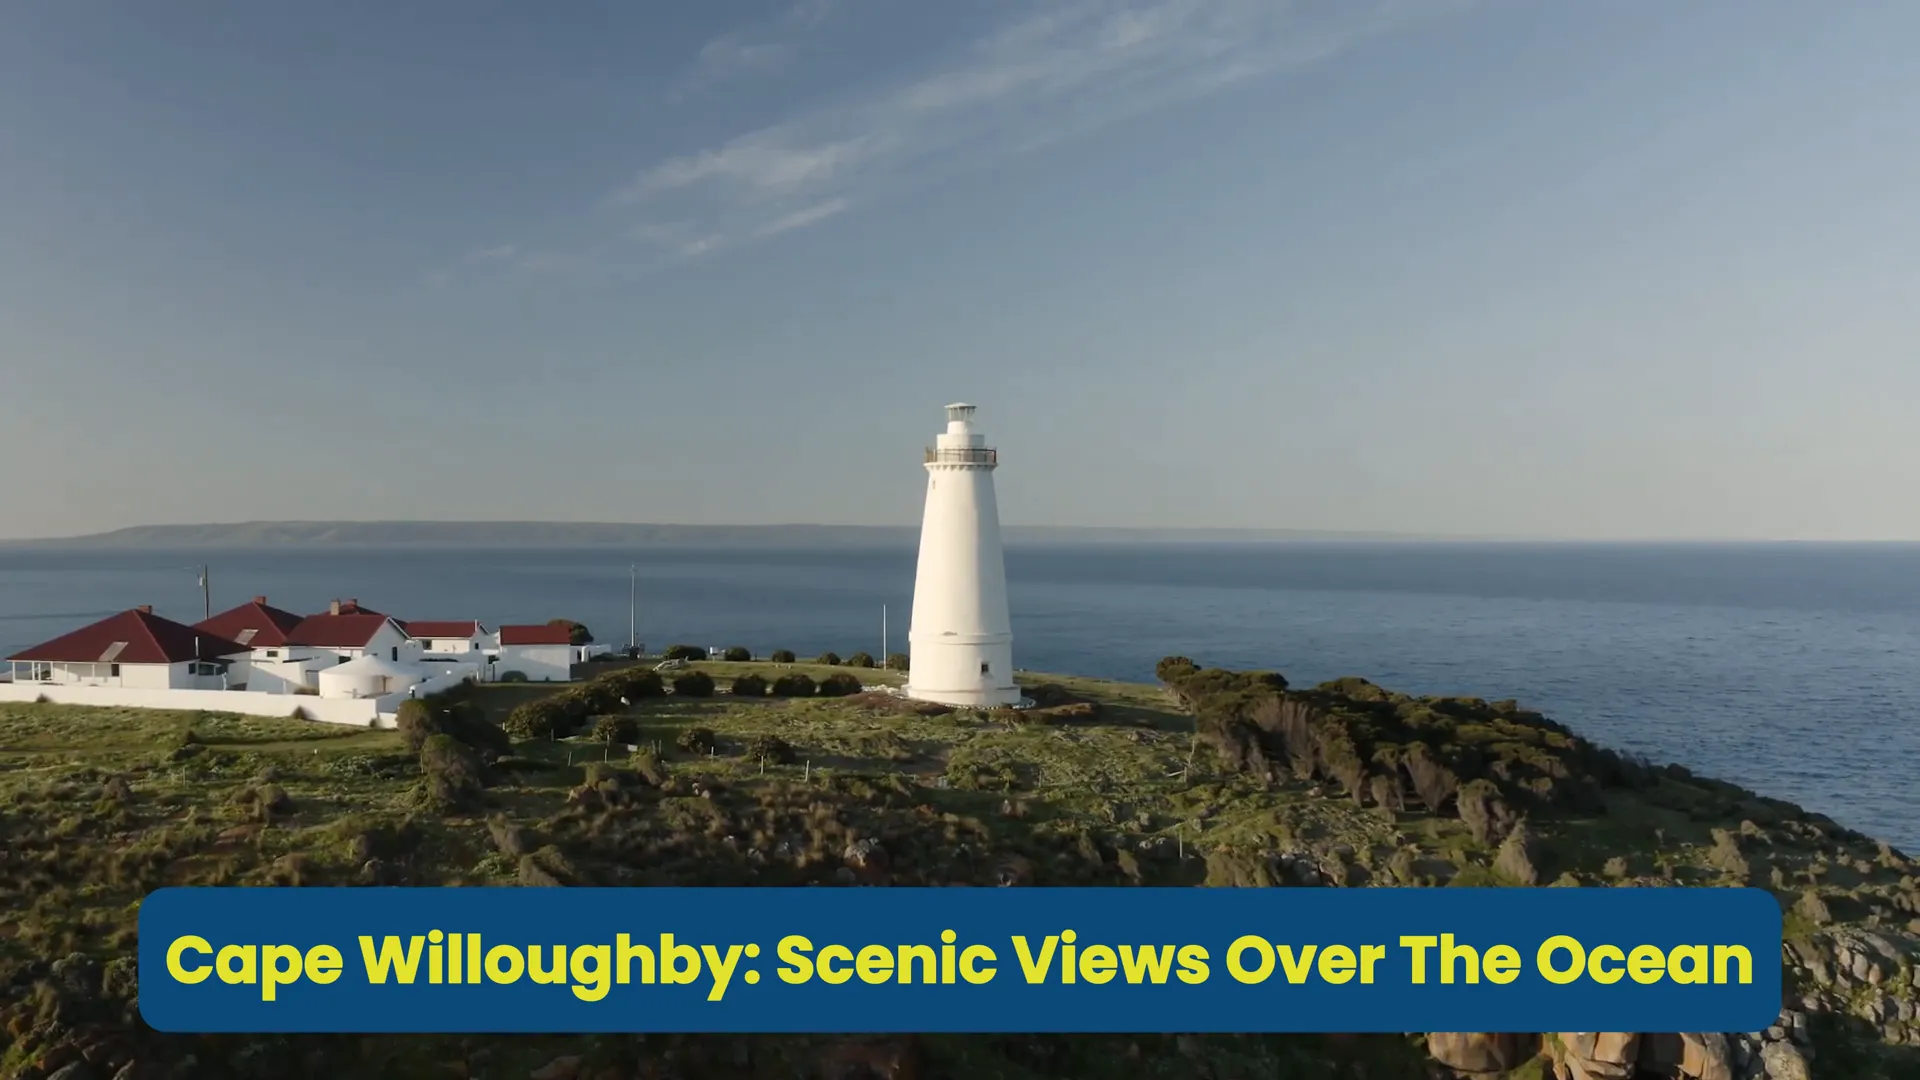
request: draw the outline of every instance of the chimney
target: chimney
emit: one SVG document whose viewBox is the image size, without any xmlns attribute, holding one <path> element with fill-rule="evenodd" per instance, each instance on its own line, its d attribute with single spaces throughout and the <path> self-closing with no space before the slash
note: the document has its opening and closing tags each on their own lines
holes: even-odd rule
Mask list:
<svg viewBox="0 0 1920 1080">
<path fill-rule="evenodd" d="M 257 605 L 266 606 L 268 599 L 266 595 L 257 595 L 253 597 L 253 603 Z"/>
<path fill-rule="evenodd" d="M 140 605 L 135 608 L 138 613 L 151 615 L 153 610 L 151 605 Z"/>
<path fill-rule="evenodd" d="M 342 605 L 339 600 L 335 600 L 330 603 L 329 614 L 333 615 L 337 615 L 341 614 Z"/>
</svg>

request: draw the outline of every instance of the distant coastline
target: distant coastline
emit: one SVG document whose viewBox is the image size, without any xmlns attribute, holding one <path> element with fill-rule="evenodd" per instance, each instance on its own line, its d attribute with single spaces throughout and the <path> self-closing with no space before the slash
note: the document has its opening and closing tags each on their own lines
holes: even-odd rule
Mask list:
<svg viewBox="0 0 1920 1080">
<path fill-rule="evenodd" d="M 121 549 L 202 550 L 206 549 L 315 548 L 551 549 L 731 547 L 738 548 L 847 548 L 912 546 L 917 542 L 918 526 L 786 525 L 707 525 L 539 522 L 462 522 L 416 521 L 356 522 L 285 521 L 138 526 L 82 536 L 0 540 L 0 549 L 116 550 Z M 1230 543 L 1266 543 L 1296 541 L 1428 541 L 1466 538 L 1380 532 L 1267 529 L 1157 529 L 1085 527 L 1007 526 L 1003 532 L 1008 543 L 1026 545 Z"/>
</svg>

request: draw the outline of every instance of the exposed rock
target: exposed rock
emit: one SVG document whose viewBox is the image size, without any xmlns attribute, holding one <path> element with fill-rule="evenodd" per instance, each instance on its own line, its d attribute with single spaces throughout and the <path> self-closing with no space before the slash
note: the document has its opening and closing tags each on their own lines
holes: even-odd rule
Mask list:
<svg viewBox="0 0 1920 1080">
<path fill-rule="evenodd" d="M 1794 911 L 1816 925 L 1826 925 L 1832 923 L 1833 917 L 1830 909 L 1823 899 L 1814 890 L 1807 890 L 1794 905 Z"/>
<path fill-rule="evenodd" d="M 1631 1080 L 1640 1052 L 1641 1036 L 1637 1033 L 1557 1033 L 1563 1052 L 1561 1059 L 1576 1080 Z"/>
<path fill-rule="evenodd" d="M 1694 1080 L 1733 1080 L 1733 1068 L 1728 1041 L 1724 1035 L 1717 1033 L 1682 1033 L 1683 1053 L 1679 1067 L 1679 1075 Z"/>
<path fill-rule="evenodd" d="M 1768 1080 L 1810 1080 L 1810 1071 L 1806 1058 L 1800 1049 L 1789 1041 L 1768 1042 L 1763 1048 L 1760 1055 Z"/>
<path fill-rule="evenodd" d="M 1492 1076 L 1509 1071 L 1535 1055 L 1537 1045 L 1529 1036 L 1513 1033 L 1427 1033 L 1427 1052 L 1439 1063 L 1469 1076 Z"/>
<path fill-rule="evenodd" d="M 1482 844 L 1495 844 L 1503 840 L 1517 821 L 1517 815 L 1501 795 L 1498 787 L 1486 780 L 1474 780 L 1462 786 L 1456 797 L 1460 819 L 1468 826 L 1476 841 Z"/>
<path fill-rule="evenodd" d="M 1734 1080 L 1735 1074 L 1731 1047 L 1725 1035 L 1718 1033 L 1692 1033 L 1672 1034 L 1662 1033 L 1641 1035 L 1637 1065 L 1641 1072 L 1675 1080 Z"/>
<path fill-rule="evenodd" d="M 855 870 L 884 870 L 888 864 L 888 854 L 878 841 L 870 838 L 863 838 L 847 845 L 843 853 L 843 861 Z"/>
<path fill-rule="evenodd" d="M 1536 864 L 1539 853 L 1539 845 L 1531 830 L 1521 820 L 1502 843 L 1494 863 L 1494 871 L 1502 877 L 1519 885 L 1532 886 L 1539 884 L 1540 874 Z"/>
</svg>

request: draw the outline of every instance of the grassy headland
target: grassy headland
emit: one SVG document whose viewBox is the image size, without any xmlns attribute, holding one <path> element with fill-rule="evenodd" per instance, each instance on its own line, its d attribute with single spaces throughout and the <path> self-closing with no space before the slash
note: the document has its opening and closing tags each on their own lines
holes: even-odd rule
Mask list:
<svg viewBox="0 0 1920 1080">
<path fill-rule="evenodd" d="M 882 884 L 1237 886 L 1751 884 L 1776 891 L 1787 908 L 1793 983 L 1780 1033 L 1754 1040 L 1749 1054 L 1814 1043 L 1814 1076 L 1896 1077 L 1920 1068 L 1915 1012 L 1920 869 L 1893 850 L 1792 806 L 1686 773 L 1613 756 L 1511 703 L 1400 697 L 1355 679 L 1297 692 L 1275 678 L 1163 664 L 1164 687 L 1024 674 L 1036 711 L 955 712 L 876 695 L 740 698 L 726 692 L 737 678 L 847 674 L 832 666 L 695 662 L 719 692 L 654 686 L 641 669 L 602 664 L 595 685 L 488 685 L 424 710 L 400 733 L 220 715 L 0 704 L 0 1076 L 46 1077 L 79 1061 L 95 1076 L 263 1076 L 718 1077 L 1364 1076 L 1377 1080 L 1426 1076 L 1445 1042 L 1408 1037 L 924 1037 L 912 1039 L 657 1037 L 178 1037 L 147 1031 L 133 1008 L 136 903 L 165 884 L 589 885 Z M 1511 1076 L 1543 1076 L 1558 1039 L 1504 1047 Z M 558 731 L 507 743 L 501 730 L 545 731 L 559 713 Z M 900 676 L 868 668 L 854 673 L 871 686 Z"/>
</svg>

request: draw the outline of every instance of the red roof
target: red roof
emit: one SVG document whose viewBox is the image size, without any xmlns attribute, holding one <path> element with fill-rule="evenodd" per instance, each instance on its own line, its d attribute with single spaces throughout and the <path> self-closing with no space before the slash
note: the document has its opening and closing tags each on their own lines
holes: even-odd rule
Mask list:
<svg viewBox="0 0 1920 1080">
<path fill-rule="evenodd" d="M 476 620 L 444 621 L 419 620 L 406 622 L 403 626 L 410 635 L 417 638 L 468 638 L 477 634 L 485 634 L 484 628 Z"/>
<path fill-rule="evenodd" d="M 500 641 L 501 645 L 571 645 L 571 628 L 542 625 L 502 625 L 500 629 Z"/>
<path fill-rule="evenodd" d="M 279 647 L 288 644 L 287 636 L 302 620 L 302 616 L 268 605 L 264 596 L 259 596 L 248 602 L 195 624 L 196 628 L 211 634 L 253 647 Z"/>
<path fill-rule="evenodd" d="M 149 608 L 134 608 L 11 656 L 9 660 L 75 663 L 167 664 L 201 659 L 210 660 L 249 652 L 246 645 L 152 614 Z"/>
<path fill-rule="evenodd" d="M 363 612 L 358 614 L 322 615 L 310 616 L 302 620 L 286 636 L 286 642 L 291 645 L 325 648 L 364 648 L 390 620 L 384 615 Z"/>
</svg>

